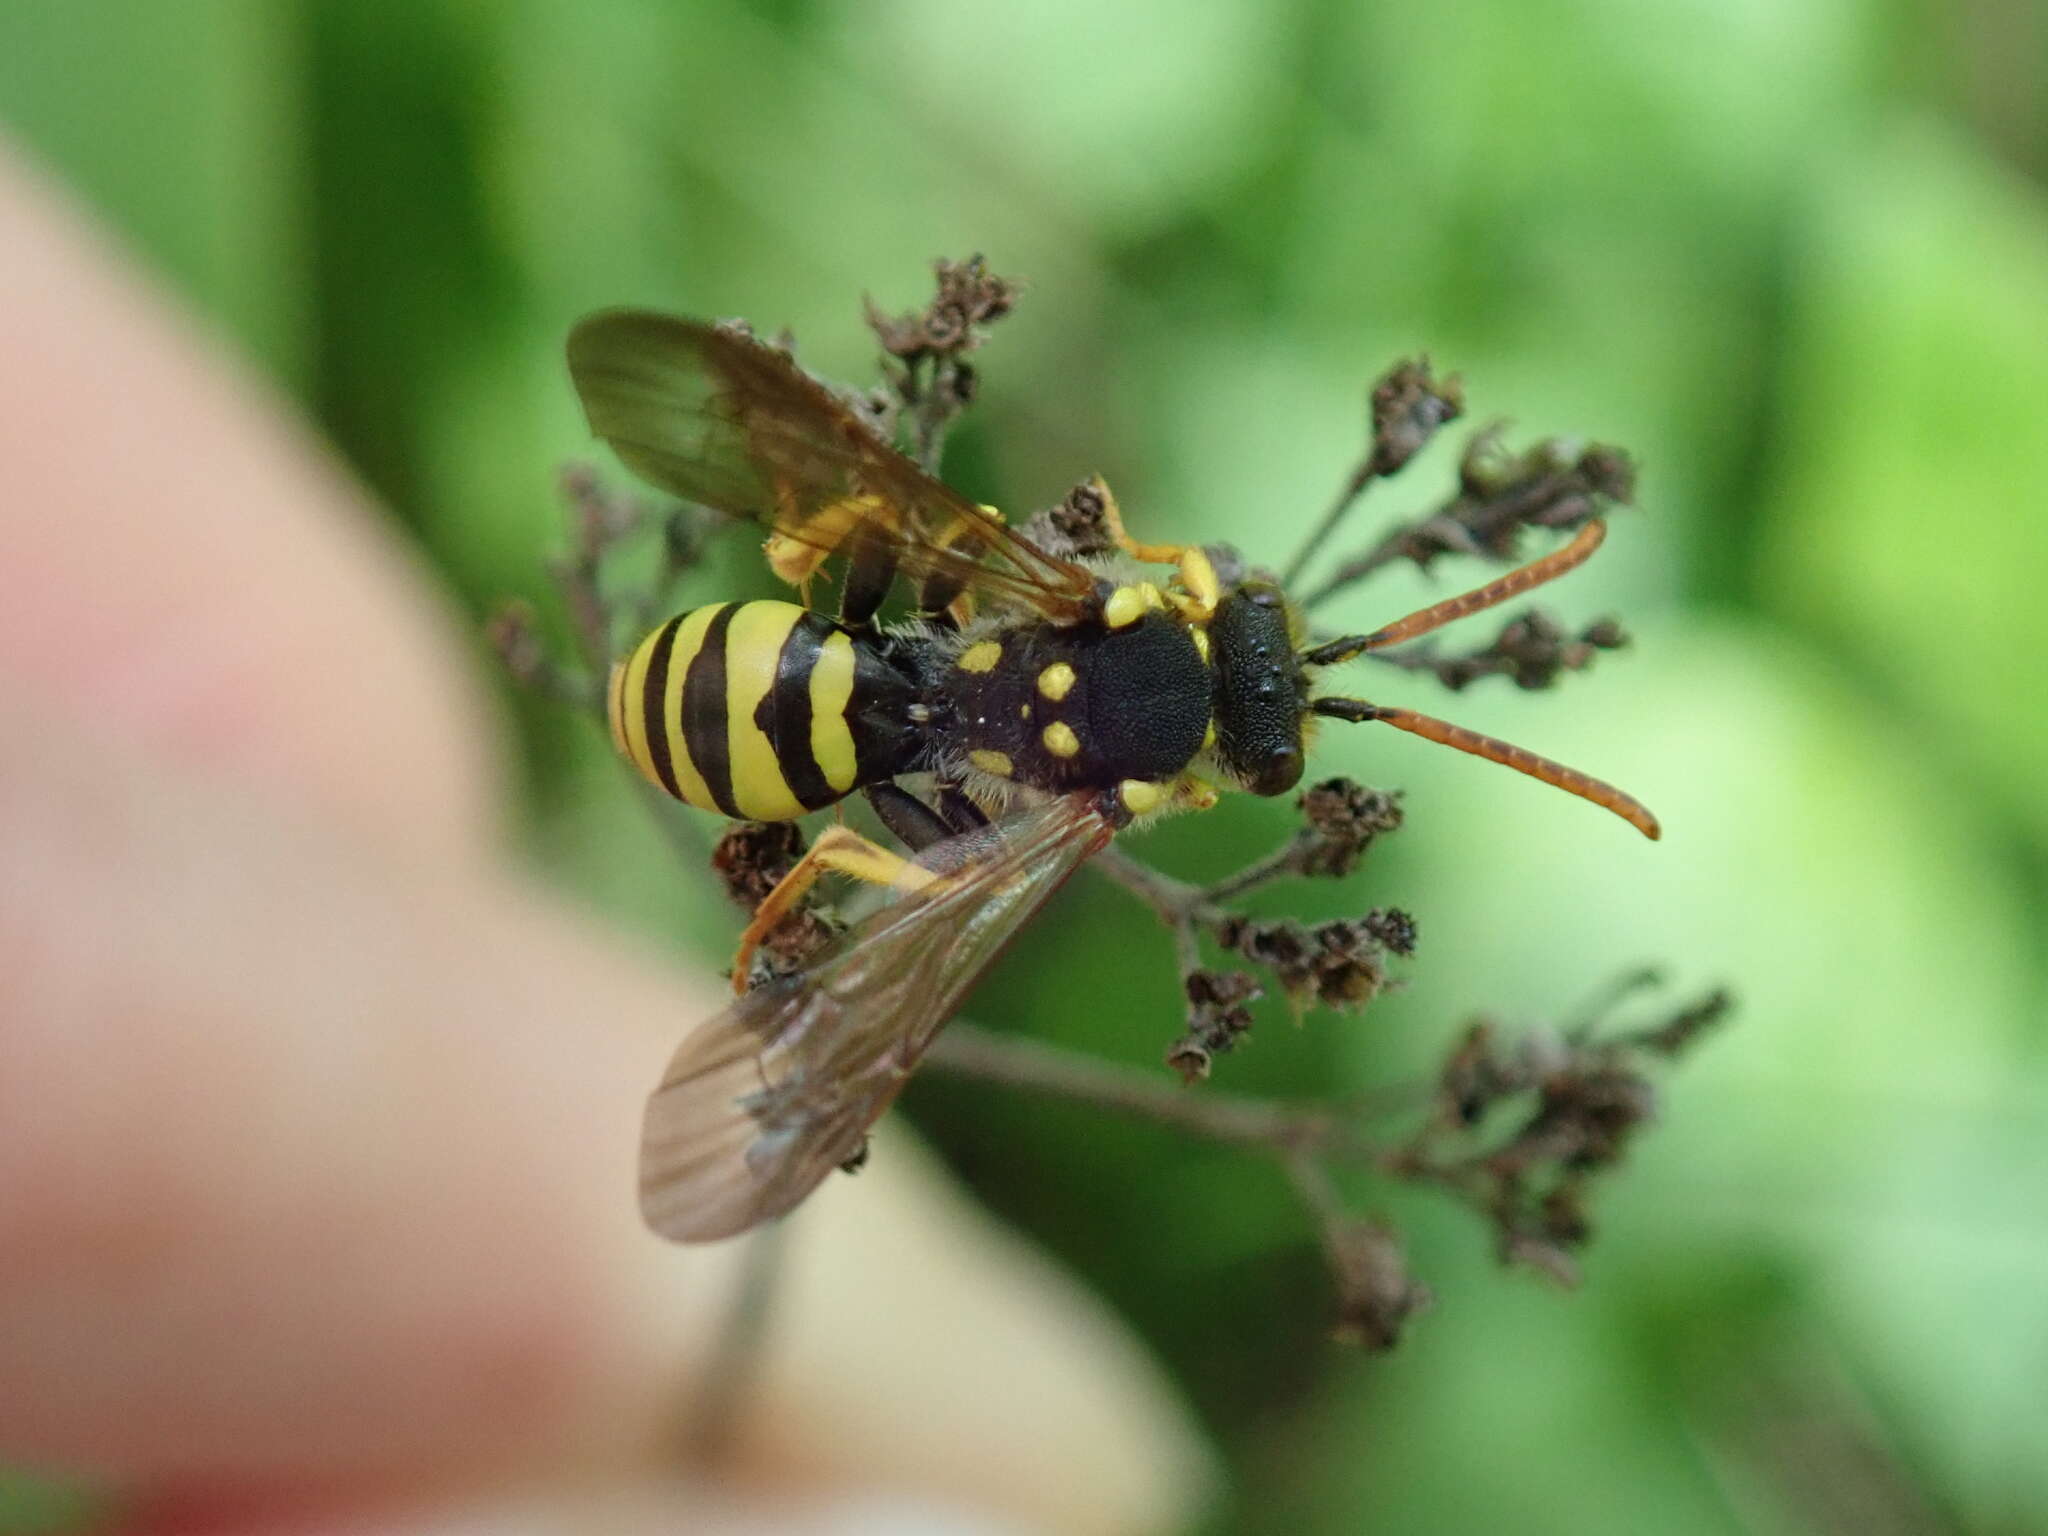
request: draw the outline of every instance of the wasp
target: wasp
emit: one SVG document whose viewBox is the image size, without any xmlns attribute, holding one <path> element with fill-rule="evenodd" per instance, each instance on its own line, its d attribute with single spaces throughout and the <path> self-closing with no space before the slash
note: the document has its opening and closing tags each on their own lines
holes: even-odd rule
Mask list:
<svg viewBox="0 0 2048 1536">
<path fill-rule="evenodd" d="M 1377 721 L 1507 766 L 1611 810 L 1654 839 L 1656 818 L 1621 790 L 1523 749 L 1401 707 L 1317 692 L 1324 670 L 1507 600 L 1581 565 L 1605 535 L 1595 520 L 1552 555 L 1372 632 L 1311 643 L 1302 614 L 1279 584 L 1227 548 L 1139 542 L 1101 481 L 1090 482 L 1114 552 L 1087 558 L 1048 551 L 920 468 L 848 404 L 775 349 L 734 328 L 644 311 L 612 310 L 583 319 L 568 340 L 568 366 L 591 428 L 637 477 L 662 492 L 764 525 L 768 565 L 802 594 L 829 557 L 843 562 L 835 614 L 780 599 L 709 604 L 667 620 L 612 668 L 606 710 L 617 751 L 667 795 L 731 818 L 788 821 L 861 793 L 901 851 L 833 824 L 761 903 L 738 944 L 732 1005 L 686 1037 L 648 1103 L 642 1143 L 641 1208 L 650 1227 L 674 1241 L 723 1239 L 791 1210 L 834 1169 L 860 1160 L 868 1134 L 972 985 L 1010 938 L 1087 859 L 1132 825 L 1214 806 L 1224 790 L 1281 796 L 1300 782 L 1311 721 Z M 839 935 L 801 971 L 748 988 L 757 946 L 828 871 L 880 889 L 883 903 Z M 901 585 L 911 617 L 879 623 L 884 600 Z"/>
</svg>

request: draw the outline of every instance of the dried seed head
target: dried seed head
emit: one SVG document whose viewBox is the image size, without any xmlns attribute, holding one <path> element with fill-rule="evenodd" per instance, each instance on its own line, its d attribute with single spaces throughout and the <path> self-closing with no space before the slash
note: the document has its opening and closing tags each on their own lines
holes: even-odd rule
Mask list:
<svg viewBox="0 0 2048 1536">
<path fill-rule="evenodd" d="M 1310 985 L 1317 1002 L 1337 1011 L 1351 1011 L 1365 1007 L 1377 995 L 1385 981 L 1385 972 L 1379 961 L 1380 941 L 1363 921 L 1337 920 L 1322 924 L 1311 932 L 1316 945 L 1312 961 Z"/>
<path fill-rule="evenodd" d="M 1412 957 L 1417 940 L 1417 929 L 1415 921 L 1405 910 L 1397 908 L 1376 909 L 1369 912 L 1363 920 L 1364 925 L 1386 951 L 1402 958 Z"/>
<path fill-rule="evenodd" d="M 981 328 L 1011 312 L 1018 285 L 989 271 L 979 255 L 957 263 L 941 259 L 935 262 L 936 294 L 926 308 L 891 318 L 878 310 L 871 299 L 866 302 L 867 321 L 886 353 L 913 366 L 931 355 L 957 356 L 977 348 L 985 338 Z"/>
<path fill-rule="evenodd" d="M 1695 1004 L 1678 1012 L 1664 1024 L 1637 1036 L 1638 1041 L 1645 1049 L 1666 1057 L 1675 1057 L 1691 1046 L 1699 1037 L 1721 1021 L 1734 1004 L 1731 994 L 1724 989 L 1715 989 Z"/>
<path fill-rule="evenodd" d="M 1531 1131 L 1569 1129 L 1577 1145 L 1563 1161 L 1568 1169 L 1591 1170 L 1619 1161 L 1634 1130 L 1655 1116 L 1656 1092 L 1647 1079 L 1629 1068 L 1613 1067 L 1569 1074 L 1545 1084 L 1541 1105 Z"/>
<path fill-rule="evenodd" d="M 1339 1316 L 1333 1333 L 1338 1340 L 1378 1353 L 1394 1348 L 1410 1318 L 1432 1304 L 1432 1294 L 1412 1277 L 1398 1242 L 1387 1228 L 1369 1221 L 1347 1221 L 1331 1226 L 1324 1238 L 1339 1285 Z"/>
<path fill-rule="evenodd" d="M 1498 426 L 1474 434 L 1460 462 L 1460 496 L 1410 532 L 1401 552 L 1423 566 L 1441 553 L 1480 551 L 1502 560 L 1513 558 L 1520 529 L 1527 527 L 1574 529 L 1615 503 L 1628 504 L 1633 498 L 1633 466 L 1622 452 L 1598 444 L 1578 451 L 1561 439 L 1547 439 L 1518 454 L 1503 448 Z"/>
<path fill-rule="evenodd" d="M 1350 874 L 1376 838 L 1400 827 L 1403 817 L 1400 794 L 1369 789 L 1346 777 L 1321 782 L 1304 792 L 1298 802 L 1308 827 L 1297 849 L 1297 866 L 1304 875 L 1338 877 Z"/>
<path fill-rule="evenodd" d="M 1397 472 L 1428 444 L 1438 430 L 1464 412 L 1462 383 L 1455 375 L 1439 383 L 1433 378 L 1427 358 L 1400 361 L 1374 384 L 1369 401 L 1373 446 L 1366 466 L 1371 475 L 1388 476 Z"/>
<path fill-rule="evenodd" d="M 1082 558 L 1112 553 L 1117 547 L 1105 521 L 1105 503 L 1099 486 L 1091 480 L 1076 485 L 1059 504 L 1036 513 L 1022 526 L 1023 535 L 1052 552 L 1070 558 Z"/>
<path fill-rule="evenodd" d="M 485 631 L 487 642 L 498 655 L 511 676 L 522 685 L 530 684 L 550 662 L 539 634 L 537 616 L 531 605 L 523 601 L 514 600 L 503 603 L 487 623 Z"/>
<path fill-rule="evenodd" d="M 1479 1020 L 1470 1025 L 1439 1071 L 1438 1096 L 1442 1116 L 1455 1125 L 1467 1127 L 1476 1124 L 1496 1101 L 1526 1084 L 1506 1068 L 1498 1056 L 1496 1030 L 1489 1021 Z"/>
<path fill-rule="evenodd" d="M 1544 1196 L 1539 1208 L 1543 1236 L 1550 1242 L 1567 1249 L 1582 1247 L 1591 1240 L 1593 1228 L 1584 1203 L 1584 1190 L 1581 1180 L 1566 1177 Z"/>
<path fill-rule="evenodd" d="M 1313 1002 L 1338 1011 L 1353 1011 L 1370 1003 L 1387 981 L 1380 958 L 1387 948 L 1384 935 L 1390 929 L 1398 938 L 1403 932 L 1400 921 L 1389 921 L 1388 914 L 1376 912 L 1362 919 L 1336 919 L 1311 927 L 1293 919 L 1257 920 L 1235 915 L 1223 919 L 1212 929 L 1218 944 L 1267 968 L 1297 1009 Z M 1412 924 L 1406 935 L 1412 940 Z"/>
<path fill-rule="evenodd" d="M 730 898 L 745 912 L 753 912 L 806 851 L 803 835 L 796 823 L 739 822 L 731 825 L 713 850 L 712 866 Z M 844 927 L 831 912 L 806 902 L 772 929 L 756 951 L 749 986 L 800 971 Z"/>
<path fill-rule="evenodd" d="M 1254 977 L 1242 971 L 1223 972 L 1199 969 L 1188 974 L 1184 985 L 1188 1002 L 1188 1028 L 1184 1035 L 1168 1048 L 1166 1063 L 1190 1084 L 1207 1076 L 1214 1056 L 1232 1050 L 1254 1022 L 1250 1005 L 1263 994 Z"/>
<path fill-rule="evenodd" d="M 711 863 L 727 894 L 743 911 L 752 914 L 803 856 L 806 846 L 801 828 L 794 822 L 738 822 L 730 825 L 715 847 Z"/>
</svg>

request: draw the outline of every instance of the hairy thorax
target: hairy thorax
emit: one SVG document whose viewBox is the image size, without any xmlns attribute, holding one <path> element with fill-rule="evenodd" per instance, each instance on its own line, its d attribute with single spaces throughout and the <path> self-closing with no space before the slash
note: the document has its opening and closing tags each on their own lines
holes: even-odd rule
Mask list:
<svg viewBox="0 0 2048 1536">
<path fill-rule="evenodd" d="M 939 681 L 955 753 L 978 772 L 1047 791 L 1112 787 L 1125 780 L 1161 781 L 1173 779 L 1201 753 L 1210 732 L 1214 686 L 1203 639 L 1169 612 L 1155 611 L 1124 627 L 1032 625 L 1012 628 L 966 643 Z"/>
</svg>

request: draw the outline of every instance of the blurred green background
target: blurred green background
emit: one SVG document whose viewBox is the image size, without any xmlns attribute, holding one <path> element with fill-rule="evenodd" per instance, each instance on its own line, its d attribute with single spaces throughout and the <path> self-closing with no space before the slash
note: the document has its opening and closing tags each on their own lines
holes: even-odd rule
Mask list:
<svg viewBox="0 0 2048 1536">
<path fill-rule="evenodd" d="M 1361 444 L 1362 389 L 1390 359 L 1419 349 L 1465 376 L 1475 417 L 1624 444 L 1643 464 L 1641 509 L 1548 604 L 1574 620 L 1619 610 L 1639 643 L 1549 696 L 1481 686 L 1452 703 L 1412 678 L 1359 684 L 1519 740 L 1632 787 L 1670 829 L 1655 848 L 1583 805 L 1389 732 L 1325 730 L 1317 768 L 1408 791 L 1409 824 L 1348 887 L 1274 890 L 1266 907 L 1317 916 L 1397 902 L 1422 924 L 1412 986 L 1356 1019 L 1268 1017 L 1218 1079 L 1240 1091 L 1318 1093 L 1425 1064 L 1473 1010 L 1535 1022 L 1641 962 L 1664 963 L 1681 992 L 1725 980 L 1742 998 L 1738 1024 L 1672 1078 L 1663 1123 L 1606 1195 L 1582 1293 L 1495 1271 L 1483 1232 L 1441 1203 L 1376 1190 L 1440 1301 L 1392 1359 L 1371 1362 L 1321 1343 L 1328 1289 L 1310 1235 L 1271 1171 L 1151 1131 L 951 1082 L 920 1084 L 910 1108 L 998 1210 L 1058 1252 L 1130 1318 L 1182 1382 L 1234 1473 L 1219 1531 L 2048 1531 L 2048 1073 L 2042 905 L 2048 874 L 2048 12 L 2023 0 L 1475 0 L 1441 7 L 1292 0 L 975 5 L 926 0 L 504 0 L 77 0 L 0 7 L 0 115 L 218 329 L 307 406 L 473 613 L 505 593 L 541 595 L 558 463 L 589 452 L 559 358 L 579 313 L 623 301 L 793 326 L 813 367 L 871 377 L 858 299 L 920 303 L 931 257 L 980 251 L 1033 287 L 981 359 L 985 396 L 957 437 L 949 473 L 974 495 L 1028 509 L 1100 469 L 1145 537 L 1234 538 L 1278 559 L 1325 503 Z M 524 730 L 534 849 L 570 883 L 642 931 L 717 954 L 735 928 L 699 875 L 677 869 L 592 730 L 509 699 Z M 986 1017 L 1151 1065 L 1179 1025 L 1167 942 L 1119 892 L 1084 879 L 1014 952 Z M 1142 849 L 1178 871 L 1221 873 L 1280 837 L 1287 807 L 1235 803 Z M 1357 534 L 1449 486 L 1448 441 L 1370 501 Z M 1364 625 L 1439 589 L 1400 575 L 1342 611 Z M 742 537 L 705 571 L 693 599 L 756 582 Z M 63 1523 L 26 1487 L 0 1506 L 0 1530 Z"/>
</svg>

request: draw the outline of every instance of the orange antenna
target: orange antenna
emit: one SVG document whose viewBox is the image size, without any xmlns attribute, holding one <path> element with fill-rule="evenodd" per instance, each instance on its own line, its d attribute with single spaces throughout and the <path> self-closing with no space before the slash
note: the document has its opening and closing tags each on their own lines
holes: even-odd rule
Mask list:
<svg viewBox="0 0 2048 1536">
<path fill-rule="evenodd" d="M 1338 697 L 1315 700 L 1310 706 L 1315 714 L 1355 722 L 1376 721 L 1507 767 L 1598 805 L 1621 817 L 1653 841 L 1661 837 L 1661 827 L 1656 817 L 1639 801 L 1614 786 L 1508 742 L 1404 708 L 1375 705 L 1361 699 Z M 1303 652 L 1299 660 L 1311 666 L 1334 665 L 1374 649 L 1416 638 L 1465 616 L 1490 608 L 1568 573 L 1586 561 L 1605 540 L 1604 522 L 1591 519 L 1566 546 L 1469 592 L 1433 604 L 1368 635 L 1344 637 Z"/>
<path fill-rule="evenodd" d="M 1612 785 L 1513 744 L 1404 708 L 1379 706 L 1351 697 L 1316 699 L 1311 707 L 1316 714 L 1356 722 L 1380 722 L 1502 765 L 1563 790 L 1615 813 L 1652 840 L 1661 838 L 1661 825 L 1644 804 Z"/>
<path fill-rule="evenodd" d="M 1597 519 L 1587 522 L 1570 543 L 1556 551 L 1466 593 L 1430 605 L 1368 635 L 1343 637 L 1304 652 L 1300 659 L 1311 666 L 1331 665 L 1350 660 L 1365 652 L 1420 637 L 1465 616 L 1488 609 L 1564 575 L 1585 562 L 1599 548 L 1606 535 L 1605 523 Z"/>
</svg>

